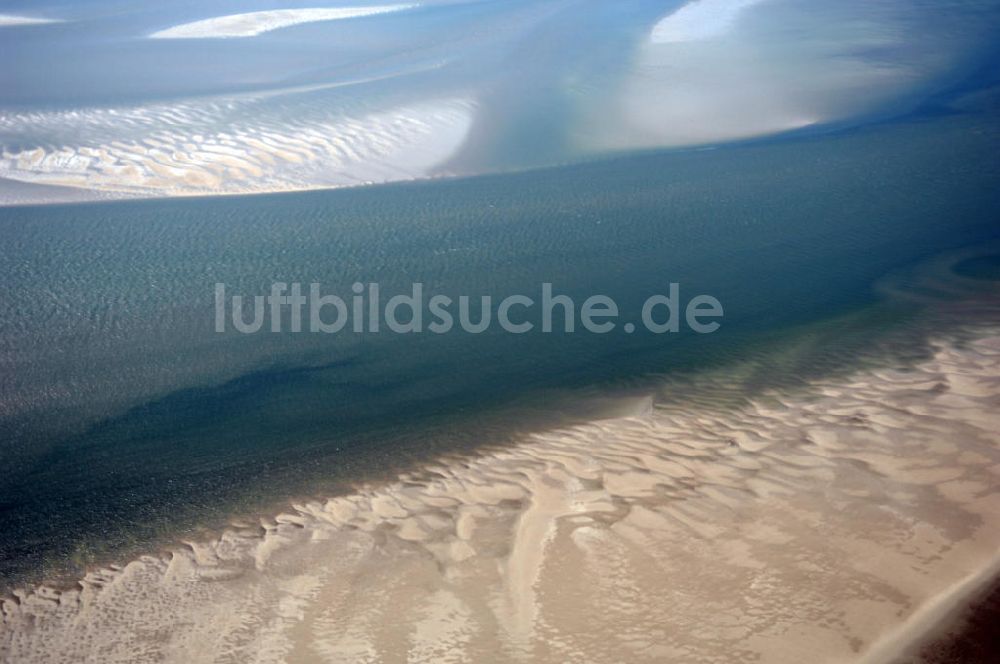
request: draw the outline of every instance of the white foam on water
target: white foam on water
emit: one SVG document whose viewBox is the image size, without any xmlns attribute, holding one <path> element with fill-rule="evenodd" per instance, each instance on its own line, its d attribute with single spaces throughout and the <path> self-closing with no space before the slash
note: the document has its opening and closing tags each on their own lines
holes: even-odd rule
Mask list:
<svg viewBox="0 0 1000 664">
<path fill-rule="evenodd" d="M 261 11 L 229 15 L 200 20 L 175 26 L 152 33 L 149 37 L 155 39 L 232 38 L 251 37 L 267 32 L 304 23 L 350 19 L 390 13 L 415 8 L 419 4 L 397 4 L 393 5 L 329 8 L 307 8 Z"/>
</svg>

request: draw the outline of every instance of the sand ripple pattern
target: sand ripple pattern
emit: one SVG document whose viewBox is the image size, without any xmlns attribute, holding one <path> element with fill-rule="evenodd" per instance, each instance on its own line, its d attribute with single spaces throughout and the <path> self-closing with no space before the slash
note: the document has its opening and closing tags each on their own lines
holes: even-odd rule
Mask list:
<svg viewBox="0 0 1000 664">
<path fill-rule="evenodd" d="M 256 113 L 255 101 L 238 99 L 126 108 L 0 114 L 0 177 L 31 183 L 70 186 L 137 195 L 203 195 L 295 190 L 413 179 L 428 175 L 462 145 L 472 121 L 472 104 L 462 100 L 429 101 L 385 110 L 323 113 L 319 104 L 284 109 L 293 119 L 279 118 L 274 111 Z M 46 136 L 46 143 L 18 145 L 27 134 Z"/>
<path fill-rule="evenodd" d="M 871 369 L 840 378 L 826 378 L 794 391 L 770 391 L 734 410 L 675 400 L 657 404 L 656 395 L 627 402 L 628 413 L 583 426 L 533 435 L 514 447 L 466 458 L 446 459 L 387 486 L 361 487 L 352 495 L 304 504 L 272 520 L 236 524 L 214 541 L 193 542 L 163 557 L 143 557 L 122 568 L 93 572 L 75 590 L 60 592 L 43 588 L 2 603 L 2 661 L 365 662 L 750 662 L 853 661 L 969 575 L 990 565 L 1000 545 L 1000 426 L 1000 329 L 992 327 L 965 344 L 939 342 L 933 355 L 910 370 Z M 731 373 L 713 378 L 722 392 L 732 388 Z"/>
</svg>

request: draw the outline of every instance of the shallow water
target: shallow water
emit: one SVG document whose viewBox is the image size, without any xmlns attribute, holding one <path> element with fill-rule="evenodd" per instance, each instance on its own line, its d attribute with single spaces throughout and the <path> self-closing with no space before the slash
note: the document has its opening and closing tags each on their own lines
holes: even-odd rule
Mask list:
<svg viewBox="0 0 1000 664">
<path fill-rule="evenodd" d="M 496 408 L 521 406 L 521 414 L 494 428 L 490 441 L 543 424 L 552 390 L 616 384 L 644 375 L 726 363 L 746 345 L 796 325 L 869 306 L 878 299 L 871 284 L 888 272 L 942 250 L 984 242 L 998 235 L 998 135 L 990 113 L 931 115 L 828 136 L 711 151 L 653 155 L 514 175 L 308 194 L 15 208 L 3 210 L 0 270 L 4 275 L 0 330 L 2 463 L 0 569 L 6 582 L 74 574 L 93 561 L 175 537 L 200 525 L 222 524 L 231 514 L 267 509 L 292 495 L 336 493 L 372 472 L 385 474 L 443 450 L 470 448 L 483 441 L 474 424 Z M 385 298 L 421 280 L 430 292 L 535 296 L 542 282 L 554 282 L 556 293 L 615 296 L 625 320 L 636 320 L 642 300 L 678 281 L 687 296 L 708 292 L 725 305 L 723 330 L 712 335 L 544 334 L 235 334 L 214 333 L 213 284 L 224 281 L 234 293 L 263 294 L 273 281 L 317 282 L 344 295 L 353 281 L 379 281 Z M 872 321 L 874 331 L 906 313 L 893 307 Z"/>
</svg>

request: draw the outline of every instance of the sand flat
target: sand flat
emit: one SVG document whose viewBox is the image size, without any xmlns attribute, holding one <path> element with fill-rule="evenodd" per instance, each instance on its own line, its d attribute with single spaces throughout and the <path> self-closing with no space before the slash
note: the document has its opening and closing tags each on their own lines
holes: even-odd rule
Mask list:
<svg viewBox="0 0 1000 664">
<path fill-rule="evenodd" d="M 654 43 L 673 43 L 703 40 L 723 35 L 731 29 L 743 11 L 766 0 L 693 0 L 658 22 L 652 30 L 651 39 Z"/>
<path fill-rule="evenodd" d="M 810 131 L 814 127 L 858 117 L 896 105 L 916 81 L 932 80 L 953 66 L 950 37 L 942 34 L 926 41 L 906 28 L 907 16 L 904 6 L 889 2 L 876 13 L 865 0 L 817 5 L 749 0 L 694 0 L 668 13 L 652 26 L 644 43 L 639 44 L 623 85 L 580 116 L 579 146 L 591 150 L 694 147 L 792 132 Z M 868 57 L 877 51 L 886 57 Z"/>
<path fill-rule="evenodd" d="M 472 125 L 475 106 L 469 99 L 438 99 L 355 115 L 337 114 L 299 121 L 286 128 L 251 119 L 224 133 L 215 128 L 217 117 L 210 105 L 180 109 L 127 109 L 121 124 L 136 133 L 134 138 L 109 139 L 102 129 L 107 120 L 105 112 L 91 111 L 69 120 L 61 114 L 9 115 L 2 119 L 11 127 L 19 128 L 40 121 L 58 125 L 68 121 L 77 124 L 86 137 L 81 143 L 0 151 L 0 177 L 32 184 L 73 186 L 114 195 L 167 196 L 216 195 L 342 187 L 364 182 L 388 182 L 426 177 L 461 148 Z M 164 129 L 161 115 L 183 112 L 187 121 Z"/>
</svg>

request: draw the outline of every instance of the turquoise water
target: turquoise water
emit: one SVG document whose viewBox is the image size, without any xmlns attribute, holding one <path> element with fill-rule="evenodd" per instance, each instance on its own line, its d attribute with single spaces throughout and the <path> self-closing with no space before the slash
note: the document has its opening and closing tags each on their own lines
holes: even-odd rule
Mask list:
<svg viewBox="0 0 1000 664">
<path fill-rule="evenodd" d="M 534 425 L 552 390 L 610 385 L 644 375 L 717 363 L 761 336 L 873 305 L 872 283 L 886 273 L 946 249 L 988 242 L 1000 235 L 1000 137 L 991 107 L 973 112 L 936 113 L 838 134 L 705 151 L 658 154 L 509 175 L 315 193 L 14 208 L 0 211 L 0 466 L 0 576 L 12 582 L 67 570 L 305 492 L 334 491 L 345 482 L 387 471 L 443 450 L 473 446 Z M 273 281 L 322 282 L 326 291 L 347 295 L 353 282 L 378 281 L 386 297 L 420 280 L 431 293 L 483 295 L 537 294 L 543 281 L 578 299 L 600 292 L 616 298 L 624 321 L 637 319 L 642 300 L 677 281 L 685 294 L 711 293 L 726 307 L 723 328 L 713 335 L 589 334 L 353 334 L 219 334 L 214 331 L 213 284 L 224 281 L 234 293 L 265 294 Z M 476 424 L 501 407 L 520 415 L 492 428 L 491 439 L 476 438 Z"/>
</svg>

